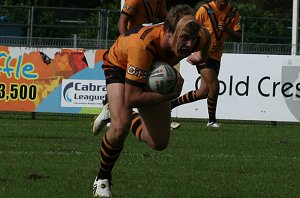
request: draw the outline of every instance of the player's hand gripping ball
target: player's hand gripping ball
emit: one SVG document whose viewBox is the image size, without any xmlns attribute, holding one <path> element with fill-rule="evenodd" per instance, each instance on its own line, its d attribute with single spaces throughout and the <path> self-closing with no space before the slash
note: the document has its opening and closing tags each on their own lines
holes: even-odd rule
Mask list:
<svg viewBox="0 0 300 198">
<path fill-rule="evenodd" d="M 153 63 L 153 67 L 150 71 L 149 73 L 149 77 L 147 83 L 147 88 L 154 92 L 160 93 L 161 94 L 165 94 L 170 92 L 174 87 L 176 83 L 177 79 L 177 75 L 175 70 L 173 67 L 166 63 L 161 61 L 158 61 Z"/>
</svg>

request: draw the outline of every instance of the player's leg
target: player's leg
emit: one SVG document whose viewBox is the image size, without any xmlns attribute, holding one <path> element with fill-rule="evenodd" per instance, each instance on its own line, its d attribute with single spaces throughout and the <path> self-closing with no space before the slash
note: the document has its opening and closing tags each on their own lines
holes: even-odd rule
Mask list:
<svg viewBox="0 0 300 198">
<path fill-rule="evenodd" d="M 190 91 L 186 93 L 171 101 L 171 107 L 172 109 L 176 107 L 184 104 L 193 102 L 197 100 L 196 94 L 196 90 L 191 90 L 193 91 Z"/>
<path fill-rule="evenodd" d="M 206 82 L 201 75 L 200 87 L 197 89 L 195 95 L 196 93 L 196 96 L 197 100 L 206 99 L 208 95 L 208 87 Z"/>
<path fill-rule="evenodd" d="M 201 78 L 201 83 L 199 89 L 190 91 L 187 93 L 171 101 L 171 109 L 172 109 L 183 104 L 190 103 L 199 100 L 207 98 L 208 90 L 207 84 L 206 84 L 205 80 L 202 79 L 202 76 Z M 182 125 L 178 122 L 171 122 L 171 129 L 173 130 L 178 128 Z"/>
<path fill-rule="evenodd" d="M 111 194 L 110 189 L 112 176 L 111 175 L 112 170 L 122 150 L 124 142 L 129 131 L 132 117 L 131 111 L 125 106 L 124 96 L 124 92 L 125 88 L 123 83 L 115 83 L 107 85 L 111 117 L 111 125 L 102 140 L 100 151 L 100 169 L 94 184 L 95 186 L 95 190 L 94 196 L 110 196 Z"/>
<path fill-rule="evenodd" d="M 193 102 L 199 100 L 207 98 L 207 95 L 208 91 L 206 83 L 201 80 L 201 84 L 199 88 L 200 89 L 190 91 L 179 97 L 171 101 L 171 109 L 175 108 L 176 107 L 184 104 Z"/>
<path fill-rule="evenodd" d="M 109 141 L 114 145 L 118 145 L 123 144 L 128 133 L 129 132 L 132 118 L 132 110 L 128 108 L 125 104 L 124 95 L 125 89 L 125 85 L 121 83 L 112 83 L 114 84 L 109 84 L 107 87 L 108 91 L 108 95 L 110 107 L 111 119 L 111 125 L 108 130 L 107 135 Z"/>
<path fill-rule="evenodd" d="M 169 142 L 170 134 L 170 121 L 171 117 L 170 106 L 169 101 L 152 106 L 139 108 L 138 109 L 139 113 L 135 113 L 135 114 L 132 120 L 132 131 L 139 139 L 147 144 L 152 148 L 156 150 L 162 150 L 166 148 Z"/>
<path fill-rule="evenodd" d="M 111 77 L 106 79 L 108 97 L 112 124 L 104 136 L 102 140 L 100 151 L 100 168 L 97 176 L 94 183 L 93 187 L 93 192 L 94 196 L 107 197 L 111 196 L 111 173 L 114 166 L 122 150 L 125 139 L 129 131 L 131 122 L 132 116 L 131 110 L 126 107 L 124 99 L 125 85 L 125 73 L 126 71 L 118 67 L 103 66 L 105 75 Z"/>
<path fill-rule="evenodd" d="M 209 116 L 208 126 L 219 127 L 216 120 L 216 113 L 217 103 L 219 91 L 219 83 L 216 71 L 214 69 L 210 68 L 205 68 L 201 70 L 202 81 L 205 81 L 208 90 L 207 99 L 208 112 Z"/>
</svg>

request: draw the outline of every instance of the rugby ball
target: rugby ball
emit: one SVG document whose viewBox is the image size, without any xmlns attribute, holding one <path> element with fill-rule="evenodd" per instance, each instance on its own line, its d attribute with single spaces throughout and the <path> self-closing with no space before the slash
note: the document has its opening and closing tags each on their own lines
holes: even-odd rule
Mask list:
<svg viewBox="0 0 300 198">
<path fill-rule="evenodd" d="M 171 91 L 175 85 L 177 80 L 177 75 L 175 69 L 171 66 L 165 62 L 159 61 L 153 62 L 153 66 L 149 73 L 149 75 L 147 83 L 147 88 L 151 91 L 156 92 L 161 94 L 165 94 Z"/>
</svg>

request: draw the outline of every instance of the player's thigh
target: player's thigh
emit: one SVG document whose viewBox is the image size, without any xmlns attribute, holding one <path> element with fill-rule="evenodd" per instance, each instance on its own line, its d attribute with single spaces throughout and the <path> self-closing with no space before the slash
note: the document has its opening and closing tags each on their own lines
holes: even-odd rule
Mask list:
<svg viewBox="0 0 300 198">
<path fill-rule="evenodd" d="M 210 68 L 203 68 L 201 71 L 201 77 L 203 81 L 204 79 L 207 84 L 208 84 L 217 79 L 217 75 L 214 69 Z"/>
<path fill-rule="evenodd" d="M 117 129 L 118 130 L 129 130 L 131 121 L 131 110 L 130 110 L 126 107 L 124 98 L 125 86 L 123 83 L 113 83 L 107 85 L 107 91 L 109 104 L 109 108 L 111 116 L 111 123 L 112 127 Z"/>
<path fill-rule="evenodd" d="M 138 110 L 142 118 L 144 126 L 143 128 L 143 132 L 147 133 L 152 140 L 154 142 L 155 142 L 159 143 L 160 141 L 167 144 L 170 137 L 170 128 L 171 116 L 170 103 L 171 102 L 167 101 L 165 102 L 151 106 L 139 108 Z"/>
<path fill-rule="evenodd" d="M 218 82 L 218 78 L 216 73 L 214 69 L 209 68 L 205 68 L 201 70 L 201 75 L 202 81 L 204 80 L 206 84 L 207 88 L 208 87 L 212 85 L 216 85 Z"/>
</svg>

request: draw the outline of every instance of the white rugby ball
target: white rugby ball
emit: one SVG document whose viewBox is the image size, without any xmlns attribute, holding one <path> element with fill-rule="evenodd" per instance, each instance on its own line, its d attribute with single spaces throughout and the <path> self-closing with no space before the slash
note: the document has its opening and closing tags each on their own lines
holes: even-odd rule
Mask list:
<svg viewBox="0 0 300 198">
<path fill-rule="evenodd" d="M 159 61 L 153 62 L 153 66 L 149 73 L 148 81 L 147 82 L 147 86 L 151 91 L 156 92 L 161 94 L 165 94 L 171 91 L 175 85 L 177 80 L 176 72 L 174 68 L 165 62 Z"/>
</svg>

